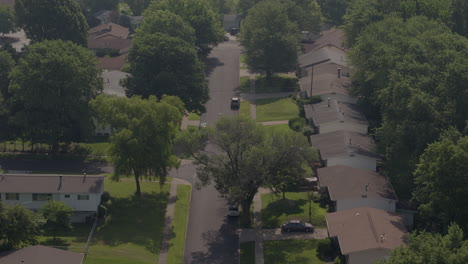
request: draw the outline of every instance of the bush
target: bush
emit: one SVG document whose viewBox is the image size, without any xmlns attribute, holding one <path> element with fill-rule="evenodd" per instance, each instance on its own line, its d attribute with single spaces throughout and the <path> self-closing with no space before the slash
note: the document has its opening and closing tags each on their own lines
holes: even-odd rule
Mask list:
<svg viewBox="0 0 468 264">
<path fill-rule="evenodd" d="M 314 104 L 319 103 L 323 101 L 321 97 L 319 96 L 312 96 L 308 98 L 307 98 L 305 103 L 308 104 Z"/>
<path fill-rule="evenodd" d="M 293 118 L 288 121 L 289 127 L 293 130 L 297 132 L 301 131 L 302 129 L 306 124 L 306 122 L 304 118 L 300 117 L 295 117 L 297 118 Z"/>
<path fill-rule="evenodd" d="M 99 204 L 98 211 L 98 218 L 102 218 L 106 216 L 107 216 L 107 207 L 102 204 L 100 206 Z"/>
<path fill-rule="evenodd" d="M 328 239 L 319 240 L 318 246 L 317 247 L 317 251 L 320 258 L 323 259 L 327 257 L 331 257 L 333 255 L 334 251 L 332 246 L 331 239 L 327 238 Z"/>
<path fill-rule="evenodd" d="M 335 258 L 333 263 L 336 264 L 345 264 L 345 261 L 344 256 L 340 255 L 341 256 L 338 256 Z"/>
<path fill-rule="evenodd" d="M 304 127 L 302 131 L 303 135 L 308 138 L 312 135 L 314 134 L 314 130 L 312 128 L 308 127 Z"/>
<path fill-rule="evenodd" d="M 111 196 L 110 196 L 109 192 L 105 191 L 101 196 L 101 204 L 105 204 L 106 203 L 110 200 Z"/>
</svg>

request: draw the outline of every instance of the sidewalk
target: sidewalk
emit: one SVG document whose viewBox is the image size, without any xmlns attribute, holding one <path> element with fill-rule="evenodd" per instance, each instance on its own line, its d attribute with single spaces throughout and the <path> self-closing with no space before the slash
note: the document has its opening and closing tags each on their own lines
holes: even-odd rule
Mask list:
<svg viewBox="0 0 468 264">
<path fill-rule="evenodd" d="M 190 120 L 188 119 L 188 115 L 184 115 L 181 123 L 181 130 L 183 130 L 187 129 L 188 125 L 197 126 L 197 128 L 200 124 L 200 121 L 198 120 Z"/>
<path fill-rule="evenodd" d="M 158 263 L 161 264 L 167 264 L 167 257 L 170 245 L 170 241 L 172 237 L 172 225 L 174 217 L 175 211 L 175 205 L 177 198 L 177 186 L 180 184 L 187 185 L 191 185 L 186 181 L 178 178 L 174 178 L 171 183 L 170 191 L 169 196 L 165 217 L 165 222 L 161 247 Z"/>
</svg>

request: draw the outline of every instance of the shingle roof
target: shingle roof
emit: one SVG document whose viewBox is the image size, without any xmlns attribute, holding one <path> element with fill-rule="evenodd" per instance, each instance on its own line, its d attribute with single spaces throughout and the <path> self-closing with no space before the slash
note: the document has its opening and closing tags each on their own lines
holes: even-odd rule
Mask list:
<svg viewBox="0 0 468 264">
<path fill-rule="evenodd" d="M 407 233 L 402 217 L 393 214 L 384 210 L 372 208 L 357 208 L 328 214 L 327 213 L 326 217 L 329 234 L 332 237 L 337 237 L 342 254 L 346 255 L 350 253 L 363 251 L 371 249 L 387 249 L 391 250 L 404 245 L 405 237 Z"/>
<path fill-rule="evenodd" d="M 116 49 L 120 51 L 120 53 L 124 53 L 128 52 L 131 45 L 131 39 L 89 39 L 88 42 L 88 48 L 91 49 L 104 49 L 108 48 L 109 49 Z"/>
<path fill-rule="evenodd" d="M 308 53 L 299 56 L 298 61 L 300 67 L 308 67 L 323 63 L 335 63 L 341 65 L 348 66 L 346 51 L 331 44 L 326 45 Z"/>
<path fill-rule="evenodd" d="M 307 75 L 304 75 L 304 77 L 300 78 L 301 89 L 307 91 L 309 96 L 315 95 L 330 94 L 335 94 L 333 93 L 348 95 L 349 93 L 348 89 L 351 85 L 351 79 L 347 75 L 352 73 L 352 69 L 335 63 L 323 63 L 307 69 Z M 338 78 L 338 67 L 341 71 L 341 78 Z M 311 88 L 311 80 L 313 77 L 313 83 Z"/>
<path fill-rule="evenodd" d="M 365 134 L 356 132 L 348 131 L 335 131 L 333 132 L 313 135 L 310 137 L 312 145 L 316 148 L 319 149 L 321 157 L 325 160 L 331 157 L 346 155 L 358 154 L 377 158 L 378 156 L 374 151 L 374 143 L 371 137 Z"/>
<path fill-rule="evenodd" d="M 98 64 L 97 66 L 102 69 L 113 70 L 121 70 L 122 68 L 125 64 L 127 60 L 128 54 L 121 54 L 123 55 L 107 58 L 109 57 L 98 58 Z"/>
<path fill-rule="evenodd" d="M 360 124 L 367 125 L 366 118 L 362 115 L 358 109 L 357 105 L 349 103 L 344 102 L 340 102 L 334 99 L 330 99 L 330 101 L 326 100 L 316 104 L 304 105 L 305 115 L 307 119 L 312 119 L 315 125 L 318 125 L 331 122 L 348 122 Z"/>
<path fill-rule="evenodd" d="M 345 199 L 365 197 L 370 198 L 397 200 L 397 198 L 390 182 L 385 176 L 381 175 L 376 172 L 365 169 L 360 169 L 342 165 L 333 166 L 317 169 L 318 177 L 320 186 L 327 187 L 331 200 L 335 201 Z"/>
<path fill-rule="evenodd" d="M 334 29 L 330 30 L 324 31 L 319 34 L 321 34 L 320 38 L 313 43 L 304 45 L 305 47 L 305 52 L 307 53 L 318 49 L 328 44 L 330 44 L 345 50 L 347 50 L 345 46 L 344 47 L 345 38 L 344 31 L 340 29 Z"/>
<path fill-rule="evenodd" d="M 100 193 L 103 187 L 104 176 L 86 175 L 86 178 L 82 175 L 63 175 L 61 179 L 59 175 L 29 174 L 24 175 L 22 174 L 4 174 L 0 176 L 0 192 L 3 193 Z"/>
<path fill-rule="evenodd" d="M 32 246 L 13 251 L 2 253 L 0 255 L 0 264 L 18 264 L 16 263 L 27 264 L 81 264 L 83 258 L 83 254 L 39 245 L 35 246 Z"/>
<path fill-rule="evenodd" d="M 124 39 L 128 38 L 129 33 L 129 29 L 127 28 L 114 23 L 105 23 L 107 24 L 102 24 L 92 28 L 88 31 L 89 35 L 89 39 L 96 39 L 101 38 L 105 36 L 112 36 L 116 38 Z"/>
</svg>

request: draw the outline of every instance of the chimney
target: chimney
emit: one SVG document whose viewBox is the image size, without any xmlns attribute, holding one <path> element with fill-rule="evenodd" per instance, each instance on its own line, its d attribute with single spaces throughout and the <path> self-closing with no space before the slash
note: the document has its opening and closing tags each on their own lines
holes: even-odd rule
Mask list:
<svg viewBox="0 0 468 264">
<path fill-rule="evenodd" d="M 86 171 L 83 175 L 83 184 L 86 180 Z"/>
<path fill-rule="evenodd" d="M 327 106 L 330 107 L 330 98 L 328 96 L 327 101 Z"/>
<path fill-rule="evenodd" d="M 369 183 L 365 184 L 365 191 L 367 192 L 369 188 Z"/>
<path fill-rule="evenodd" d="M 338 68 L 338 78 L 341 78 L 341 68 Z"/>
<path fill-rule="evenodd" d="M 57 189 L 59 192 L 62 188 L 63 180 L 63 177 L 61 173 L 59 176 L 59 185 Z"/>
<path fill-rule="evenodd" d="M 382 244 L 384 242 L 386 238 L 385 237 L 385 233 L 383 233 L 380 238 Z"/>
</svg>

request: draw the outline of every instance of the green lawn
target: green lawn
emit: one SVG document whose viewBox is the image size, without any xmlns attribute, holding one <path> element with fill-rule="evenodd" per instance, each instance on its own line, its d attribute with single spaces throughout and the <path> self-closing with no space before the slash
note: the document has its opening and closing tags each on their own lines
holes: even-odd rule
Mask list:
<svg viewBox="0 0 468 264">
<path fill-rule="evenodd" d="M 39 244 L 58 248 L 66 250 L 75 251 L 73 252 L 83 253 L 85 249 L 88 237 L 92 228 L 92 224 L 74 224 L 72 230 L 64 232 L 60 232 L 57 236 L 54 242 L 52 235 L 47 233 L 43 234 L 45 235 L 37 237 Z"/>
<path fill-rule="evenodd" d="M 264 262 L 270 264 L 281 264 L 285 263 L 292 264 L 316 264 L 325 263 L 324 261 L 320 260 L 318 252 L 318 246 L 321 240 L 278 240 L 274 241 L 264 241 Z"/>
<path fill-rule="evenodd" d="M 135 188 L 135 181 L 125 181 L 113 182 L 107 179 L 105 182 L 105 190 L 109 192 L 112 198 L 108 210 L 108 218 L 107 223 L 99 228 L 95 234 L 92 246 L 89 249 L 85 264 L 136 264 L 157 263 L 162 238 L 166 207 L 168 198 L 169 185 L 165 185 L 161 188 L 158 182 L 141 182 L 142 192 L 142 196 L 138 198 L 134 196 Z"/>
<path fill-rule="evenodd" d="M 255 264 L 255 242 L 246 242 L 240 244 L 240 264 Z"/>
<path fill-rule="evenodd" d="M 188 120 L 192 120 L 197 121 L 195 120 L 200 120 L 200 115 L 199 115 L 195 113 L 189 113 Z"/>
<path fill-rule="evenodd" d="M 180 264 L 183 262 L 186 231 L 188 216 L 190 202 L 190 198 L 191 186 L 187 185 L 177 185 L 177 200 L 175 206 L 175 213 L 172 230 L 174 235 L 170 241 L 170 247 L 168 252 L 167 261 L 168 264 Z"/>
<path fill-rule="evenodd" d="M 239 112 L 239 115 L 242 117 L 251 118 L 250 109 L 250 101 L 241 101 Z"/>
<path fill-rule="evenodd" d="M 279 228 L 281 224 L 293 219 L 297 219 L 306 222 L 310 222 L 317 227 L 326 227 L 326 223 L 325 216 L 327 212 L 327 209 L 323 208 L 317 203 L 311 202 L 311 221 L 309 218 L 309 201 L 307 192 L 287 192 L 285 200 L 271 193 L 269 194 L 262 194 L 262 222 L 264 228 Z"/>
<path fill-rule="evenodd" d="M 275 131 L 292 131 L 289 126 L 288 124 L 283 124 L 279 125 L 275 125 L 263 126 L 264 130 L 268 131 L 267 132 L 267 133 L 271 133 Z"/>
<path fill-rule="evenodd" d="M 259 122 L 271 121 L 288 120 L 295 117 L 299 117 L 299 110 L 296 104 L 290 98 L 286 97 L 284 98 L 276 98 L 262 99 L 256 100 L 256 120 Z"/>
<path fill-rule="evenodd" d="M 88 151 L 89 155 L 93 155 L 102 156 L 108 155 L 108 152 L 111 144 L 108 142 L 98 142 L 96 143 L 79 143 L 77 144 L 78 146 L 83 148 Z"/>
<path fill-rule="evenodd" d="M 245 65 L 246 61 L 246 55 L 244 54 L 240 56 L 240 63 L 244 63 Z"/>
<path fill-rule="evenodd" d="M 87 143 L 73 143 L 67 146 L 61 142 L 60 146 L 61 150 L 67 150 L 67 154 L 86 155 L 93 155 L 102 156 L 107 155 L 108 150 L 111 144 L 106 141 L 101 139 L 97 142 Z M 23 145 L 21 140 L 16 140 L 14 141 L 0 142 L 0 150 L 15 151 L 23 151 Z M 34 149 L 35 150 L 39 149 L 38 148 L 46 150 L 48 149 L 48 145 L 44 144 L 35 144 Z M 24 151 L 31 151 L 32 149 L 30 142 L 24 142 Z"/>
<path fill-rule="evenodd" d="M 255 92 L 258 93 L 281 92 L 291 92 L 300 90 L 299 82 L 297 78 L 292 76 L 284 75 L 279 74 L 272 76 L 271 80 L 267 80 L 265 76 L 260 76 L 256 78 L 255 87 Z"/>
<path fill-rule="evenodd" d="M 241 76 L 240 79 L 240 88 L 239 88 L 241 93 L 250 93 L 250 88 L 251 90 L 250 83 L 250 77 L 248 76 Z"/>
</svg>

